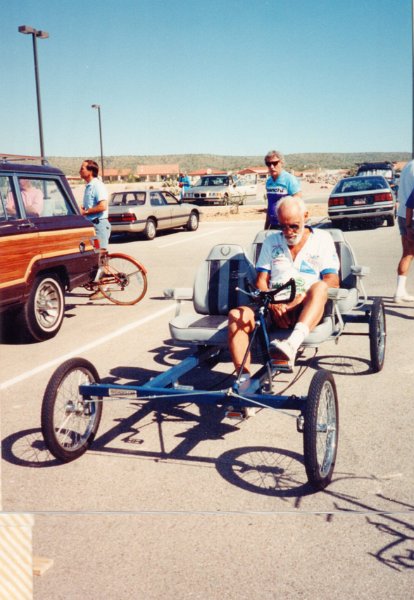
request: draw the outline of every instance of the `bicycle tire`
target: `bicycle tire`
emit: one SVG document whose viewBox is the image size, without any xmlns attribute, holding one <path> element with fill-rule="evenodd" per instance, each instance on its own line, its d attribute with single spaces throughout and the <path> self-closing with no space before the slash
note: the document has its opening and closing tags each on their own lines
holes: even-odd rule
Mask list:
<svg viewBox="0 0 414 600">
<path fill-rule="evenodd" d="M 139 302 L 146 294 L 148 282 L 145 267 L 133 258 L 125 254 L 119 253 L 113 253 L 106 256 L 105 260 L 104 273 L 99 289 L 104 296 L 110 301 L 115 304 L 122 305 L 133 305 Z"/>
<path fill-rule="evenodd" d="M 82 358 L 72 358 L 61 364 L 54 372 L 46 388 L 43 399 L 41 413 L 41 427 L 44 440 L 47 447 L 54 457 L 64 462 L 69 462 L 78 458 L 88 450 L 94 439 L 100 423 L 102 412 L 102 402 L 86 401 L 79 393 L 79 384 L 99 382 L 99 378 L 96 368 L 88 361 Z"/>
<path fill-rule="evenodd" d="M 315 374 L 311 382 L 306 402 L 304 428 L 304 455 L 305 467 L 309 483 L 317 490 L 322 490 L 330 483 L 333 473 L 336 460 L 338 442 L 339 426 L 338 403 L 336 388 L 332 374 L 324 370 L 319 370 Z"/>
<path fill-rule="evenodd" d="M 385 358 L 386 340 L 386 326 L 385 313 L 383 301 L 379 298 L 375 298 L 373 302 L 369 322 L 370 357 L 371 361 L 371 368 L 372 372 L 376 373 L 382 370 Z"/>
</svg>

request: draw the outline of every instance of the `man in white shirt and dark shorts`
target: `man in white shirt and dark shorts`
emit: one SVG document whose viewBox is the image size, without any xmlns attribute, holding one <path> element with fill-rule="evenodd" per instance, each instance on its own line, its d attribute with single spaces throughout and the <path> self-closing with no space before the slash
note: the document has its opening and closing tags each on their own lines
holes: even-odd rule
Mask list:
<svg viewBox="0 0 414 600">
<path fill-rule="evenodd" d="M 323 317 L 328 289 L 339 287 L 339 261 L 333 240 L 328 232 L 312 228 L 305 225 L 308 214 L 304 201 L 300 198 L 287 197 L 277 204 L 277 213 L 280 229 L 269 235 L 264 241 L 256 267 L 257 271 L 256 287 L 261 290 L 273 289 L 285 283 L 291 278 L 295 278 L 296 288 L 296 296 L 292 302 L 270 305 L 270 313 L 274 327 L 281 329 L 292 329 L 290 336 L 283 340 L 271 342 L 271 358 L 276 366 L 287 371 L 292 371 L 298 349 L 309 332 L 313 330 Z M 242 306 L 229 311 L 229 346 L 234 365 L 239 371 L 248 347 L 249 337 L 255 327 L 254 312 L 250 306 Z M 245 363 L 243 379 L 247 380 L 250 376 L 250 356 Z"/>
</svg>

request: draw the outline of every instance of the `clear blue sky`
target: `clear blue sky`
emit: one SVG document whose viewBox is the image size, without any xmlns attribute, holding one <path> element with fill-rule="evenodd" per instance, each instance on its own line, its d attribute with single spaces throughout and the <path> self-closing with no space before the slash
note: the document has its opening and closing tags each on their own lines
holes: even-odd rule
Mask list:
<svg viewBox="0 0 414 600">
<path fill-rule="evenodd" d="M 17 33 L 19 24 L 49 31 L 50 38 L 37 41 L 46 155 L 77 156 L 99 155 L 98 113 L 90 104 L 101 104 L 104 154 L 108 155 L 197 153 L 261 155 L 274 146 L 287 153 L 313 152 L 411 151 L 412 129 L 411 0 L 87 0 L 2 0 L 0 113 L 2 122 L 0 152 L 39 154 L 39 148 L 32 37 Z"/>
</svg>

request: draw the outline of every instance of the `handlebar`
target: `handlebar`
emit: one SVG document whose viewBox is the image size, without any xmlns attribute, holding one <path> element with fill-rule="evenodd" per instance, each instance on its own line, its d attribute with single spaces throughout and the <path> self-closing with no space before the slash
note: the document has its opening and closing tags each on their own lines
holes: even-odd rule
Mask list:
<svg viewBox="0 0 414 600">
<path fill-rule="evenodd" d="M 295 298 L 296 294 L 296 285 L 295 281 L 292 277 L 286 283 L 279 287 L 280 288 L 265 291 L 257 289 L 253 289 L 250 291 L 243 290 L 242 288 L 236 287 L 236 290 L 248 296 L 254 300 L 267 304 L 289 303 Z M 288 298 L 284 298 L 279 300 L 275 297 L 283 291 L 288 289 L 290 287 L 290 294 Z"/>
</svg>

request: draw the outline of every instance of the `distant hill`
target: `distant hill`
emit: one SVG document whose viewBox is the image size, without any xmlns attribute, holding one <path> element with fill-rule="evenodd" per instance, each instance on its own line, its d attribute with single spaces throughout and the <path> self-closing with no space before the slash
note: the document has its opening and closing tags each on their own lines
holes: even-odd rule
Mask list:
<svg viewBox="0 0 414 600">
<path fill-rule="evenodd" d="M 137 165 L 178 163 L 180 168 L 185 171 L 190 171 L 209 168 L 230 171 L 235 171 L 251 166 L 258 166 L 263 165 L 263 156 L 233 156 L 206 154 L 179 154 L 175 155 L 168 155 L 104 156 L 105 168 L 123 169 L 135 169 Z M 411 154 L 407 152 L 373 152 L 371 153 L 316 153 L 286 154 L 285 159 L 287 168 L 297 170 L 322 168 L 323 169 L 349 169 L 355 167 L 356 163 L 367 161 L 375 162 L 388 160 L 392 162 L 407 161 L 411 159 Z M 56 157 L 48 157 L 50 164 L 59 168 L 68 176 L 74 176 L 78 175 L 80 165 L 84 158 L 92 158 L 100 164 L 100 157 Z"/>
</svg>

